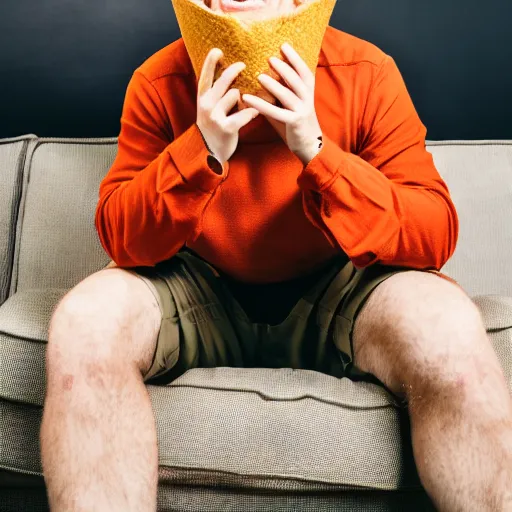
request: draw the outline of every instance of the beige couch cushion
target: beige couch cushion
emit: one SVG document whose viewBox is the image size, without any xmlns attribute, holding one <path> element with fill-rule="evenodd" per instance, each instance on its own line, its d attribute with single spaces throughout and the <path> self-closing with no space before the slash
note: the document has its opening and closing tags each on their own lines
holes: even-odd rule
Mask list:
<svg viewBox="0 0 512 512">
<path fill-rule="evenodd" d="M 30 184 L 23 196 L 18 227 L 18 244 L 11 293 L 24 289 L 52 287 L 65 288 L 72 286 L 87 275 L 103 267 L 109 260 L 100 245 L 94 228 L 93 217 L 98 195 L 99 183 L 110 167 L 117 153 L 117 138 L 104 139 L 40 139 L 28 154 L 24 174 L 25 183 L 30 176 Z M 443 270 L 458 281 L 470 295 L 498 294 L 512 296 L 512 272 L 511 268 L 512 234 L 509 224 L 512 217 L 512 141 L 467 142 L 461 141 L 427 142 L 438 169 L 448 185 L 460 218 L 460 234 L 456 253 Z"/>
<path fill-rule="evenodd" d="M 18 213 L 19 203 L 21 195 L 22 171 L 28 144 L 36 136 L 28 135 L 21 137 L 0 140 L 0 305 L 6 300 L 9 290 L 14 250 L 16 220 Z"/>
<path fill-rule="evenodd" d="M 491 294 L 512 296 L 512 141 L 451 141 L 430 142 L 428 148 L 433 155 L 438 170 L 447 183 L 460 219 L 460 232 L 458 244 L 454 255 L 442 270 L 459 282 L 470 296 Z"/>
<path fill-rule="evenodd" d="M 100 246 L 93 222 L 93 217 L 98 195 L 99 184 L 114 160 L 117 152 L 117 138 L 103 139 L 40 139 L 28 153 L 24 174 L 25 183 L 30 177 L 30 185 L 23 195 L 18 228 L 18 245 L 11 293 L 22 289 L 71 286 L 87 275 L 103 267 L 109 260 Z M 508 227 L 512 214 L 512 141 L 444 141 L 427 143 L 440 173 L 447 183 L 459 214 L 460 232 L 457 250 L 443 270 L 458 281 L 470 295 L 485 294 L 512 295 L 512 272 L 502 272 L 503 268 L 510 268 L 510 255 L 512 251 L 512 230 Z"/>
<path fill-rule="evenodd" d="M 11 292 L 37 288 L 70 288 L 90 274 L 100 269 L 108 263 L 109 259 L 100 244 L 94 225 L 94 213 L 98 198 L 99 184 L 114 160 L 117 150 L 117 140 L 113 138 L 75 141 L 71 139 L 40 139 L 27 158 L 24 180 L 30 184 L 25 189 L 21 206 L 16 255 L 17 264 L 14 269 Z"/>
</svg>

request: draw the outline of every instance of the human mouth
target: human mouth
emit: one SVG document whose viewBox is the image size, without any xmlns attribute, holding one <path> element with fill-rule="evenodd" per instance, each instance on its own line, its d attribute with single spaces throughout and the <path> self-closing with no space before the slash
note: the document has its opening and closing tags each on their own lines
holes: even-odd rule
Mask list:
<svg viewBox="0 0 512 512">
<path fill-rule="evenodd" d="M 241 0 L 243 1 L 235 0 L 220 0 L 220 5 L 223 11 L 227 12 L 242 11 L 246 11 L 258 9 L 265 7 L 265 0 Z"/>
</svg>

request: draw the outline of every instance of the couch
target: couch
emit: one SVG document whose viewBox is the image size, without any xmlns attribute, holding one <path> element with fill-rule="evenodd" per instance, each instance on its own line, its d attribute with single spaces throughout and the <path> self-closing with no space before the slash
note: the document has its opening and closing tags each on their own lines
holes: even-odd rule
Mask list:
<svg viewBox="0 0 512 512">
<path fill-rule="evenodd" d="M 354 382 L 307 370 L 221 367 L 192 369 L 167 386 L 147 386 L 154 410 L 158 433 L 159 455 L 158 511 L 340 511 L 435 510 L 420 483 L 413 461 L 408 416 L 382 387 L 364 382 Z M 0 511 L 48 511 L 40 458 L 39 433 L 45 389 L 45 347 L 49 320 L 56 304 L 71 287 L 90 274 L 101 269 L 110 261 L 99 243 L 93 222 L 99 184 L 116 156 L 117 139 L 56 139 L 29 135 L 0 141 Z M 460 240 L 455 254 L 443 271 L 458 281 L 479 307 L 512 392 L 512 141 L 445 141 L 427 143 L 441 174 L 447 182 L 460 217 Z"/>
</svg>

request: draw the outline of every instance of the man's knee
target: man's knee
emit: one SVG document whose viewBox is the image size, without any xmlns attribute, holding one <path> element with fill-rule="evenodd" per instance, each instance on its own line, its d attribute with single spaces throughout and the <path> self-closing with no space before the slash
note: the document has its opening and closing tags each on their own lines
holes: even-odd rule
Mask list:
<svg viewBox="0 0 512 512">
<path fill-rule="evenodd" d="M 161 319 L 158 303 L 146 284 L 132 273 L 119 269 L 111 269 L 98 272 L 85 279 L 69 292 L 60 302 L 53 313 L 49 329 L 49 340 L 47 350 L 47 371 L 69 372 L 71 367 L 77 372 L 88 366 L 111 368 L 134 365 L 143 372 L 148 369 L 153 355 Z"/>
<path fill-rule="evenodd" d="M 423 389 L 459 385 L 467 380 L 469 375 L 477 369 L 479 364 L 488 360 L 494 364 L 492 349 L 486 335 L 478 309 L 461 289 L 437 276 L 419 272 L 407 272 L 392 277 L 380 285 L 371 296 L 356 323 L 354 338 L 357 366 L 374 374 L 399 395 L 405 395 L 419 388 Z"/>
</svg>

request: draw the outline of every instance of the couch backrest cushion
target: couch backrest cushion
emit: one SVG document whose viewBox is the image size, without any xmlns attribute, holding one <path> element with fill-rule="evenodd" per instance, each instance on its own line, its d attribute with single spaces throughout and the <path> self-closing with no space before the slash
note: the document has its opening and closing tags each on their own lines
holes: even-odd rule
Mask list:
<svg viewBox="0 0 512 512">
<path fill-rule="evenodd" d="M 12 265 L 15 243 L 15 228 L 21 194 L 22 173 L 23 165 L 29 142 L 35 139 L 35 134 L 21 137 L 0 140 L 0 305 L 4 302 L 8 295 L 11 279 Z"/>
<path fill-rule="evenodd" d="M 102 268 L 109 260 L 99 243 L 93 222 L 100 181 L 110 168 L 117 152 L 117 138 L 103 139 L 41 139 L 33 141 L 28 149 L 24 171 L 24 190 L 21 202 L 11 293 L 22 289 L 71 287 L 88 275 Z M 512 141 L 446 141 L 442 142 L 428 142 L 428 149 L 433 155 L 438 170 L 447 183 L 459 215 L 460 231 L 457 250 L 443 270 L 458 281 L 470 295 L 497 294 L 512 296 L 512 230 L 509 225 L 512 220 Z M 0 160 L 6 169 L 13 166 L 23 143 L 19 141 L 15 147 L 0 148 Z M 16 196 L 15 171 L 3 171 L 12 183 L 0 191 L 0 200 L 12 204 Z M 0 251 L 5 250 L 5 241 L 12 233 L 9 222 L 0 221 Z M 2 215 L 11 215 L 12 209 L 2 208 Z"/>
<path fill-rule="evenodd" d="M 442 270 L 458 281 L 470 296 L 489 294 L 505 295 L 512 296 L 512 141 L 447 141 L 445 142 L 430 142 L 428 148 L 433 155 L 437 167 L 448 186 L 459 216 L 460 226 L 459 241 L 454 255 Z"/>
<path fill-rule="evenodd" d="M 99 242 L 94 224 L 94 213 L 98 198 L 99 183 L 113 163 L 117 150 L 117 139 L 40 139 L 27 158 L 24 174 L 24 189 L 18 225 L 18 235 L 11 292 L 35 288 L 69 288 L 108 263 L 109 259 Z"/>
</svg>

